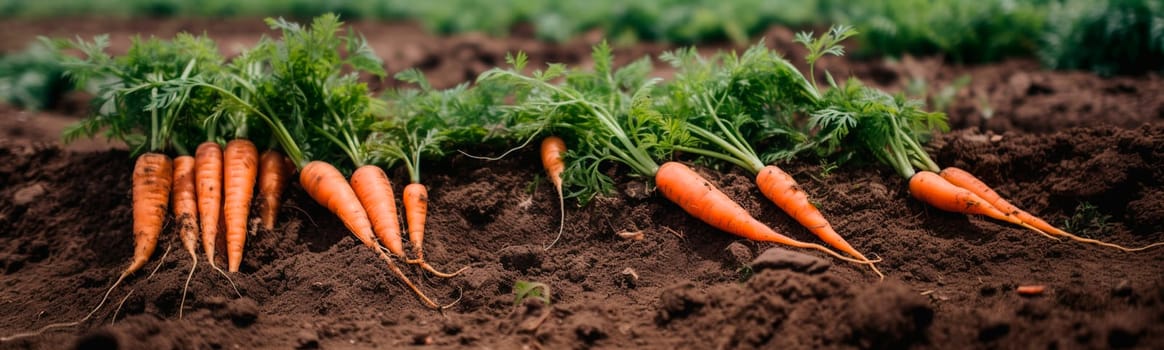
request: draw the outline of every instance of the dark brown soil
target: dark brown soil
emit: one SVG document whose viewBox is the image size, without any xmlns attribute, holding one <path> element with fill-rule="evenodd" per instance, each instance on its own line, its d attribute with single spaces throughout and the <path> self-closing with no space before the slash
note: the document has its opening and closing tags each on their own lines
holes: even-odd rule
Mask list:
<svg viewBox="0 0 1164 350">
<path fill-rule="evenodd" d="M 288 190 L 276 231 L 251 230 L 242 272 L 231 275 L 243 297 L 237 296 L 223 277 L 201 264 L 192 279 L 184 309 L 179 306 L 190 263 L 170 226 L 147 270 L 132 277 L 110 297 L 112 301 L 81 326 L 1 343 L 0 348 L 393 348 L 430 344 L 442 348 L 947 348 L 1164 348 L 1164 247 L 1131 254 L 1085 244 L 1053 241 L 1013 225 L 938 211 L 909 198 L 904 181 L 887 169 L 871 166 L 844 167 L 830 172 L 815 162 L 799 161 L 784 165 L 854 246 L 885 259 L 879 265 L 888 277 L 880 283 L 868 269 L 809 252 L 762 254 L 774 245 L 742 241 L 705 225 L 655 194 L 644 194 L 642 181 L 620 176 L 619 192 L 583 208 L 567 206 L 565 236 L 551 251 L 543 250 L 558 225 L 557 202 L 548 182 L 530 183 L 542 171 L 532 150 L 490 163 L 460 156 L 426 167 L 425 182 L 430 188 L 430 215 L 425 250 L 438 269 L 471 268 L 453 279 L 438 279 L 411 267 L 405 271 L 439 302 L 461 301 L 443 313 L 426 309 L 342 224 L 295 185 Z M 1080 73 L 1043 72 L 1026 60 L 979 67 L 950 67 L 933 58 L 894 63 L 830 60 L 830 70 L 852 72 L 879 85 L 899 88 L 914 75 L 942 83 L 968 72 L 975 80 L 956 100 L 952 122 L 958 128 L 929 144 L 938 163 L 972 171 L 1018 205 L 1061 226 L 1069 220 L 1080 234 L 1135 247 L 1164 239 L 1164 133 L 1159 76 L 1106 80 Z M 10 108 L 0 111 L 0 337 L 82 317 L 97 304 L 132 252 L 129 185 L 132 162 L 126 152 L 98 142 L 65 150 L 54 144 L 56 131 L 72 117 L 66 112 L 28 115 Z M 527 39 L 491 39 L 475 35 L 432 39 L 411 26 L 362 23 L 361 28 L 392 67 L 425 66 L 445 87 L 475 73 L 472 64 L 495 64 L 505 50 L 521 48 L 551 60 L 586 60 L 587 42 L 548 47 Z M 167 35 L 178 28 L 252 39 L 262 28 L 252 22 L 142 21 L 96 25 L 66 21 L 22 23 L 0 22 L 6 46 L 13 32 L 59 34 L 144 31 Z M 796 239 L 817 240 L 761 196 L 745 173 L 699 170 L 761 220 Z M 514 284 L 521 279 L 550 285 L 553 304 L 514 303 Z M 978 96 L 988 96 L 996 111 L 983 130 L 967 110 Z M 1032 283 L 1048 286 L 1041 296 L 1019 297 L 1014 288 Z M 784 48 L 787 30 L 773 29 L 769 43 Z M 399 193 L 406 176 L 400 169 L 388 169 Z M 628 56 L 664 49 L 646 46 L 624 49 Z M 619 233 L 641 233 L 641 240 L 620 238 Z M 411 58 L 392 58 L 392 53 L 413 52 Z M 473 48 L 458 55 L 455 43 Z"/>
</svg>

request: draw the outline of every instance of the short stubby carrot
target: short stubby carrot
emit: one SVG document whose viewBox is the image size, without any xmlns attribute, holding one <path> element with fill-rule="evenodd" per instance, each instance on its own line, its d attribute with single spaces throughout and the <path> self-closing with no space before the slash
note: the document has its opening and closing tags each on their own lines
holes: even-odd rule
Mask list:
<svg viewBox="0 0 1164 350">
<path fill-rule="evenodd" d="M 222 207 L 222 195 L 223 159 L 222 148 L 216 142 L 208 141 L 198 145 L 195 156 L 195 181 L 197 189 L 198 208 L 202 242 L 205 254 L 209 263 L 213 268 L 218 269 L 215 263 L 216 243 L 220 232 L 219 225 Z"/>
<path fill-rule="evenodd" d="M 554 240 L 544 248 L 548 250 L 561 238 L 564 228 L 564 199 L 562 189 L 563 180 L 562 175 L 565 169 L 565 164 L 563 160 L 563 155 L 566 151 L 566 146 L 564 140 L 556 136 L 548 136 L 543 140 L 540 150 L 540 155 L 543 166 L 555 189 L 559 199 L 560 223 L 558 233 Z"/>
<path fill-rule="evenodd" d="M 829 245 L 860 260 L 870 260 L 853 247 L 841 236 L 837 233 L 819 210 L 808 199 L 807 194 L 792 177 L 777 166 L 770 165 L 761 169 L 757 174 L 755 181 L 762 194 L 774 203 L 782 210 Z M 883 278 L 884 276 L 876 267 L 870 264 L 874 271 Z"/>
<path fill-rule="evenodd" d="M 392 253 L 401 258 L 406 258 L 403 248 L 399 216 L 391 183 L 386 174 L 379 166 L 365 165 L 357 169 L 352 175 L 350 181 L 351 186 L 367 214 L 375 234 L 383 245 Z"/>
<path fill-rule="evenodd" d="M 1111 247 L 1127 251 L 1137 251 L 1146 249 L 1156 246 L 1164 245 L 1164 241 L 1137 248 L 1129 248 L 1119 245 L 1088 238 L 1083 238 L 1062 230 L 1031 214 L 1015 206 L 1003 198 L 989 186 L 975 176 L 964 170 L 954 167 L 947 167 L 940 172 L 940 176 L 954 185 L 967 190 L 979 196 L 1003 213 L 1014 217 L 1026 224 L 1037 232 L 1044 234 L 1053 239 L 1057 236 L 1066 237 L 1077 241 Z"/>
<path fill-rule="evenodd" d="M 299 177 L 301 186 L 316 202 L 322 205 L 337 216 L 352 233 L 366 246 L 377 252 L 378 256 L 387 263 L 389 269 L 409 287 L 427 306 L 434 308 L 441 308 L 416 287 L 403 273 L 390 257 L 385 254 L 375 240 L 373 229 L 367 214 L 351 186 L 341 173 L 333 165 L 319 161 L 312 161 L 301 169 Z"/>
<path fill-rule="evenodd" d="M 951 183 L 936 173 L 929 171 L 917 171 L 909 181 L 910 194 L 918 200 L 945 211 L 965 214 L 982 215 L 996 219 L 1020 225 L 1025 225 L 1015 217 L 1004 214 L 979 196 L 965 189 Z"/>
<path fill-rule="evenodd" d="M 258 181 L 259 182 L 260 216 L 263 228 L 268 231 L 274 230 L 275 224 L 283 193 L 292 168 L 287 164 L 285 156 L 281 152 L 270 149 L 263 152 L 260 157 Z"/>
<path fill-rule="evenodd" d="M 224 180 L 224 190 L 223 215 L 226 225 L 226 239 L 228 259 L 228 272 L 237 272 L 241 264 L 247 232 L 247 225 L 258 169 L 258 151 L 251 141 L 243 139 L 236 139 L 228 142 L 223 154 L 224 162 L 223 176 Z"/>
<path fill-rule="evenodd" d="M 718 229 L 751 240 L 771 242 L 801 248 L 816 249 L 842 260 L 862 264 L 875 262 L 867 259 L 856 259 L 845 257 L 821 245 L 799 241 L 776 232 L 766 225 L 757 220 L 741 206 L 689 167 L 679 162 L 666 162 L 658 168 L 655 177 L 657 187 L 667 199 L 677 204 L 689 214 Z"/>
<path fill-rule="evenodd" d="M 406 186 L 403 191 L 402 200 L 404 206 L 410 243 L 412 244 L 413 251 L 416 258 L 407 260 L 406 261 L 411 264 L 417 264 L 426 270 L 437 276 L 446 278 L 455 276 L 466 270 L 469 267 L 464 267 L 457 271 L 450 273 L 441 272 L 433 267 L 426 261 L 423 251 L 423 245 L 428 209 L 428 194 L 427 189 L 423 184 L 413 183 Z"/>
</svg>

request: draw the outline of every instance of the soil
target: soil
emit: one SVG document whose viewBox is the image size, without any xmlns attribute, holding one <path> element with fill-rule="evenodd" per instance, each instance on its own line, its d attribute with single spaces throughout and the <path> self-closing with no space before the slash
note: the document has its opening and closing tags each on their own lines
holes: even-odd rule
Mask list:
<svg viewBox="0 0 1164 350">
<path fill-rule="evenodd" d="M 427 345 L 440 348 L 1054 348 L 1164 348 L 1164 247 L 1130 254 L 1099 246 L 1051 240 L 1011 224 L 937 211 L 910 198 L 904 180 L 885 168 L 870 165 L 835 168 L 807 160 L 784 165 L 852 245 L 879 257 L 887 279 L 880 281 L 866 268 L 805 251 L 775 250 L 772 244 L 742 241 L 701 223 L 661 197 L 646 192 L 640 179 L 618 176 L 619 191 L 584 208 L 567 206 L 564 237 L 551 250 L 543 250 L 558 226 L 558 208 L 551 185 L 533 176 L 542 172 L 532 149 L 491 163 L 459 156 L 425 167 L 431 202 L 425 256 L 440 269 L 470 268 L 460 276 L 443 280 L 408 266 L 404 271 L 439 303 L 459 302 L 442 312 L 429 310 L 332 216 L 294 184 L 288 189 L 275 231 L 265 231 L 253 222 L 241 273 L 230 274 L 241 298 L 224 277 L 199 262 L 183 305 L 182 293 L 192 262 L 169 226 L 147 270 L 130 278 L 91 319 L 79 326 L 0 343 L 0 349 L 36 348 L 137 349 L 190 348 L 395 348 Z M 941 87 L 965 73 L 974 77 L 968 88 L 957 93 L 951 111 L 952 130 L 927 145 L 940 164 L 961 167 L 977 175 L 1017 205 L 1086 236 L 1136 247 L 1164 240 L 1164 169 L 1164 85 L 1157 75 L 1103 79 L 1084 73 L 1040 71 L 1032 60 L 1015 60 L 986 66 L 956 66 L 934 57 L 893 61 L 827 60 L 829 70 L 850 73 L 889 89 L 902 89 L 915 76 Z M 56 143 L 58 130 L 81 113 L 62 106 L 43 114 L 0 108 L 0 281 L 0 336 L 82 318 L 97 304 L 132 252 L 129 184 L 132 159 L 118 145 L 98 142 L 64 147 Z M 528 50 L 535 59 L 584 63 L 597 32 L 563 45 L 546 45 L 524 37 L 492 38 L 470 34 L 438 39 L 409 24 L 357 23 L 392 69 L 421 66 L 439 87 L 460 83 L 515 49 Z M 265 29 L 254 20 L 89 20 L 0 21 L 2 50 L 35 34 L 65 35 L 113 32 L 117 43 L 135 31 L 166 36 L 177 30 L 205 31 L 222 42 L 251 43 Z M 797 239 L 815 241 L 812 235 L 764 199 L 743 172 L 698 170 L 762 221 Z M 550 287 L 550 306 L 533 299 L 514 302 L 517 281 L 538 281 Z M 786 52 L 792 51 L 790 29 L 774 28 L 767 43 Z M 667 50 L 662 44 L 620 48 L 620 58 Z M 1046 285 L 1041 295 L 1021 296 L 1017 286 Z M 388 169 L 398 193 L 407 177 L 401 169 Z M 982 120 L 980 98 L 989 102 L 994 117 Z"/>
</svg>

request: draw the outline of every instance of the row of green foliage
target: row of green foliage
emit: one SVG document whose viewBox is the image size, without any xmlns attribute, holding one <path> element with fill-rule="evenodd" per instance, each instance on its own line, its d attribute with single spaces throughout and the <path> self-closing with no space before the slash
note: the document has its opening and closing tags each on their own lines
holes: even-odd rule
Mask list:
<svg viewBox="0 0 1164 350">
<path fill-rule="evenodd" d="M 863 33 L 858 42 L 859 55 L 944 54 L 956 61 L 985 62 L 1016 55 L 1038 55 L 1050 68 L 1091 69 L 1101 73 L 1133 73 L 1164 68 L 1164 2 L 1153 0 L 827 0 L 665 0 L 642 2 L 607 0 L 566 1 L 524 0 L 472 1 L 346 0 L 323 1 L 303 0 L 274 1 L 186 0 L 0 0 L 0 16 L 29 17 L 105 14 L 128 16 L 279 16 L 307 18 L 331 11 L 348 20 L 365 18 L 395 20 L 416 20 L 438 34 L 477 31 L 498 35 L 508 34 L 517 23 L 532 23 L 539 39 L 561 42 L 593 28 L 602 28 L 616 44 L 644 40 L 686 44 L 728 39 L 742 45 L 774 24 L 793 26 L 823 26 L 847 22 Z"/>
</svg>

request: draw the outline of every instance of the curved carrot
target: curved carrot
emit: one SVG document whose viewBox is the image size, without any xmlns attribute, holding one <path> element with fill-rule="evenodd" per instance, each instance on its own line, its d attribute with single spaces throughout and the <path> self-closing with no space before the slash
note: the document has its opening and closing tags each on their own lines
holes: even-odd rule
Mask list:
<svg viewBox="0 0 1164 350">
<path fill-rule="evenodd" d="M 184 303 L 190 281 L 197 266 L 198 259 L 196 253 L 199 235 L 197 217 L 197 205 L 195 179 L 195 157 L 187 155 L 175 157 L 173 163 L 174 169 L 172 190 L 172 208 L 183 245 L 191 256 L 192 264 L 188 277 L 184 286 L 179 311 L 179 318 L 181 318 L 184 310 Z"/>
<path fill-rule="evenodd" d="M 260 217 L 264 229 L 268 231 L 274 230 L 277 216 L 281 203 L 281 198 L 291 171 L 286 162 L 286 158 L 280 151 L 268 149 L 261 154 L 260 159 L 258 181 L 259 185 L 260 209 Z"/>
<path fill-rule="evenodd" d="M 427 190 L 424 185 L 417 183 L 413 183 L 406 186 L 402 194 L 407 223 L 407 229 L 416 259 L 411 259 L 405 260 L 411 264 L 417 264 L 437 276 L 446 278 L 455 276 L 468 269 L 465 267 L 452 273 L 445 273 L 437 270 L 427 263 L 424 257 L 423 250 L 423 243 L 427 216 L 428 202 Z"/>
<path fill-rule="evenodd" d="M 667 162 L 660 166 L 655 176 L 656 185 L 666 198 L 677 204 L 689 214 L 718 229 L 751 240 L 772 242 L 800 248 L 816 249 L 842 260 L 862 264 L 869 264 L 876 261 L 865 259 L 856 259 L 845 257 L 819 244 L 801 242 L 776 232 L 771 228 L 755 219 L 750 213 L 705 179 L 686 165 L 676 162 Z"/>
<path fill-rule="evenodd" d="M 219 233 L 219 224 L 222 207 L 222 196 L 223 156 L 221 147 L 216 142 L 208 141 L 203 143 L 197 148 L 195 156 L 195 181 L 197 189 L 198 210 L 200 221 L 201 235 L 204 252 L 208 261 L 212 268 L 218 269 L 215 262 L 216 244 Z"/>
<path fill-rule="evenodd" d="M 995 219 L 1021 225 L 1025 225 L 1021 221 L 1014 217 L 1003 213 L 979 196 L 966 189 L 956 186 L 936 173 L 922 170 L 915 173 L 910 179 L 909 186 L 912 197 L 944 211 L 966 214 L 984 215 Z"/>
<path fill-rule="evenodd" d="M 819 210 L 809 201 L 806 193 L 791 176 L 775 165 L 770 165 L 761 169 L 758 173 L 755 181 L 761 193 L 799 223 L 808 229 L 829 245 L 860 260 L 870 260 L 853 247 L 841 236 L 837 233 Z M 884 275 L 871 263 L 871 268 L 883 279 Z"/>
<path fill-rule="evenodd" d="M 403 248 L 399 216 L 391 183 L 384 171 L 378 166 L 366 165 L 357 169 L 351 176 L 350 184 L 363 207 L 367 213 L 374 232 L 384 246 L 393 254 L 402 258 L 406 257 Z"/>
<path fill-rule="evenodd" d="M 314 200 L 336 215 L 353 234 L 365 245 L 377 252 L 379 257 L 387 263 L 391 271 L 396 275 L 428 306 L 434 308 L 443 308 L 436 304 L 415 286 L 383 251 L 375 240 L 373 230 L 367 214 L 361 204 L 352 187 L 340 172 L 333 166 L 327 163 L 319 161 L 312 161 L 301 169 L 299 178 L 302 187 Z"/>
<path fill-rule="evenodd" d="M 561 238 L 564 227 L 564 199 L 562 189 L 562 174 L 565 168 L 565 164 L 563 160 L 563 155 L 566 151 L 566 146 L 564 140 L 556 136 L 548 136 L 543 140 L 540 150 L 541 161 L 546 171 L 558 194 L 560 207 L 560 223 L 558 233 L 554 240 L 547 245 L 544 249 L 548 250 Z"/>
<path fill-rule="evenodd" d="M 228 272 L 237 272 L 241 264 L 247 232 L 247 223 L 257 175 L 258 155 L 257 149 L 251 141 L 243 139 L 234 139 L 227 144 L 223 154 L 224 162 L 223 176 L 225 197 L 223 204 L 223 217 L 226 223 L 226 237 L 228 260 Z"/>
<path fill-rule="evenodd" d="M 1003 198 L 995 191 L 979 179 L 966 171 L 955 167 L 947 167 L 940 172 L 940 176 L 954 185 L 967 190 L 979 196 L 1003 213 L 1013 216 L 1035 230 L 1040 233 L 1066 237 L 1077 241 L 1115 248 L 1130 252 L 1143 250 L 1157 246 L 1164 245 L 1164 241 L 1137 248 L 1129 248 L 1119 245 L 1088 238 L 1083 238 L 1062 230 L 1031 214 L 1013 205 Z"/>
</svg>

